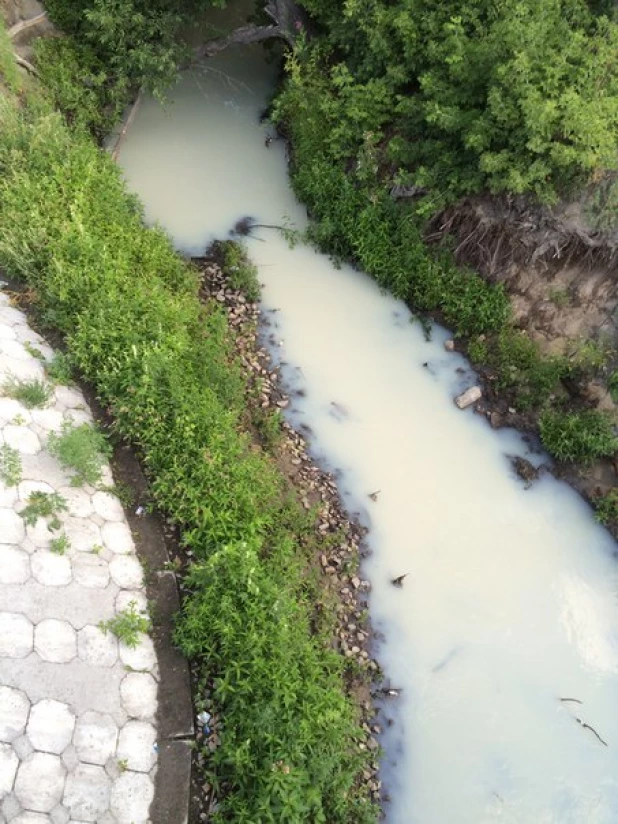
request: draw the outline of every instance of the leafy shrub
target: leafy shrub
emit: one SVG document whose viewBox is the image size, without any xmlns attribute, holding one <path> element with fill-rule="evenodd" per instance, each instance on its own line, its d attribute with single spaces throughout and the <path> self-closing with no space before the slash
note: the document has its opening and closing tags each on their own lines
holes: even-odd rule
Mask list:
<svg viewBox="0 0 618 824">
<path fill-rule="evenodd" d="M 579 412 L 564 413 L 548 409 L 540 418 L 540 431 L 543 444 L 552 455 L 563 461 L 575 461 L 587 464 L 598 458 L 613 455 L 618 448 L 618 442 L 611 419 L 605 414 L 596 410 L 586 410 Z"/>
<path fill-rule="evenodd" d="M 162 231 L 143 227 L 139 205 L 126 194 L 119 170 L 83 133 L 69 131 L 61 118 L 47 111 L 13 109 L 0 102 L 0 263 L 10 275 L 36 288 L 42 320 L 64 333 L 71 362 L 95 387 L 102 404 L 112 412 L 116 434 L 136 445 L 148 475 L 155 504 L 175 521 L 198 563 L 178 624 L 178 641 L 215 684 L 215 702 L 224 706 L 225 723 L 217 753 L 206 760 L 214 784 L 225 787 L 225 817 L 238 821 L 327 821 L 331 824 L 364 824 L 375 819 L 375 811 L 359 800 L 355 777 L 369 757 L 356 747 L 360 733 L 352 703 L 344 698 L 341 662 L 324 641 L 309 634 L 314 601 L 307 596 L 306 519 L 300 506 L 292 507 L 286 499 L 284 481 L 269 458 L 255 448 L 243 430 L 246 388 L 232 351 L 229 327 L 221 309 L 199 303 L 196 273 L 176 255 Z M 95 481 L 105 441 L 80 428 L 64 431 L 51 442 L 61 460 Z M 216 581 L 203 571 L 217 570 Z"/>
</svg>

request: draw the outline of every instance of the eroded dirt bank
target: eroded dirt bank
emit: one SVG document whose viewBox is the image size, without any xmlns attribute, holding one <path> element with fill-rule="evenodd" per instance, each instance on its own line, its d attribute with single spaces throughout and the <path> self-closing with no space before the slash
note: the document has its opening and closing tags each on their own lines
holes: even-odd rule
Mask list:
<svg viewBox="0 0 618 824">
<path fill-rule="evenodd" d="M 434 218 L 428 227 L 427 238 L 430 243 L 447 243 L 453 247 L 458 263 L 473 267 L 491 282 L 503 284 L 510 300 L 516 325 L 548 356 L 562 356 L 573 362 L 581 361 L 585 365 L 560 383 L 565 407 L 572 410 L 595 409 L 608 413 L 618 424 L 618 407 L 615 382 L 618 368 L 618 237 L 615 231 L 593 227 L 590 201 L 593 195 L 588 194 L 583 202 L 562 204 L 552 209 L 517 198 L 483 196 L 468 198 Z M 476 409 L 488 417 L 493 427 L 513 426 L 536 437 L 538 412 L 517 410 L 517 389 L 497 388 L 497 371 L 488 366 L 477 364 L 484 387 L 484 397 Z M 557 463 L 551 468 L 555 475 L 568 481 L 593 505 L 618 486 L 618 455 L 583 466 Z M 614 518 L 607 524 L 613 535 L 618 538 L 618 521 Z"/>
</svg>

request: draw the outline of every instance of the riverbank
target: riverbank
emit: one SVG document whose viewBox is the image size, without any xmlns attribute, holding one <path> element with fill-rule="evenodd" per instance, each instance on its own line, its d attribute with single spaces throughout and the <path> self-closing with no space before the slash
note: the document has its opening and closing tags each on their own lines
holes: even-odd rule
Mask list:
<svg viewBox="0 0 618 824">
<path fill-rule="evenodd" d="M 357 638 L 345 656 L 331 648 L 340 601 L 320 585 L 331 576 L 318 574 L 319 556 L 348 558 L 334 550 L 341 540 L 332 496 L 318 506 L 322 517 L 314 536 L 316 511 L 303 507 L 268 451 L 250 438 L 244 370 L 234 352 L 235 336 L 218 301 L 200 301 L 198 274 L 175 254 L 163 232 L 143 227 L 140 205 L 127 193 L 115 165 L 85 135 L 73 132 L 42 102 L 23 106 L 5 96 L 0 100 L 2 177 L 0 188 L 0 263 L 9 275 L 25 284 L 29 307 L 43 328 L 57 329 L 65 338 L 70 363 L 95 389 L 99 400 L 112 418 L 114 435 L 134 445 L 149 479 L 153 502 L 176 525 L 191 566 L 184 581 L 184 600 L 175 640 L 210 679 L 196 700 L 218 721 L 219 744 L 204 765 L 210 784 L 216 788 L 220 816 L 261 820 L 324 818 L 330 822 L 375 821 L 376 811 L 369 801 L 376 768 L 368 716 L 359 718 L 357 679 L 370 662 Z M 340 620 L 354 607 L 354 594 L 343 593 Z M 303 463 L 297 441 L 288 461 Z M 263 430 L 272 434 L 273 427 L 262 421 Z M 309 483 L 319 483 L 309 471 Z"/>
<path fill-rule="evenodd" d="M 456 255 L 466 239 L 454 241 L 446 229 L 437 231 L 438 217 L 428 223 L 413 195 L 401 197 L 389 176 L 392 170 L 383 157 L 379 141 L 373 133 L 359 134 L 349 100 L 329 75 L 328 61 L 321 58 L 318 41 L 304 47 L 289 62 L 287 77 L 273 104 L 273 119 L 290 144 L 291 176 L 295 191 L 313 217 L 308 235 L 318 248 L 367 272 L 379 285 L 405 301 L 421 321 L 430 317 L 454 331 L 454 348 L 467 356 L 478 370 L 484 396 L 477 408 L 495 427 L 510 426 L 528 434 L 554 458 L 549 470 L 575 487 L 596 509 L 597 517 L 618 537 L 616 402 L 611 398 L 618 368 L 618 348 L 613 325 L 607 326 L 617 303 L 612 289 L 600 289 L 592 300 L 595 287 L 611 280 L 611 274 L 586 273 L 582 282 L 574 285 L 576 270 L 543 280 L 538 271 L 512 265 L 510 277 L 485 268 L 478 272 L 466 266 L 466 254 Z M 483 226 L 472 226 L 478 235 Z"/>
</svg>

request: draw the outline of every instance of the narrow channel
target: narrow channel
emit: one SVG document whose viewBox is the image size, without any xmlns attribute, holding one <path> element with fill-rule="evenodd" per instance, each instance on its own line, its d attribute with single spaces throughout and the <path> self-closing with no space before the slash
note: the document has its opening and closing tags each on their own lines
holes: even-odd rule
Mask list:
<svg viewBox="0 0 618 824">
<path fill-rule="evenodd" d="M 512 471 L 508 455 L 520 455 L 535 463 L 542 461 L 514 431 L 494 431 L 474 412 L 455 409 L 452 397 L 475 380 L 467 362 L 443 348 L 448 332 L 435 327 L 429 342 L 404 305 L 385 294 L 365 275 L 346 266 L 339 268 L 307 246 L 290 248 L 279 232 L 262 228 L 248 244 L 263 284 L 263 314 L 275 336 L 273 346 L 293 401 L 288 411 L 292 423 L 310 427 L 312 452 L 337 475 L 347 506 L 368 523 L 371 554 L 362 570 L 372 585 L 370 608 L 373 626 L 385 637 L 376 652 L 391 684 L 402 692 L 385 703 L 384 713 L 392 722 L 383 738 L 382 773 L 392 799 L 385 809 L 387 824 L 615 824 L 618 819 L 618 573 L 613 540 L 595 522 L 589 508 L 570 488 L 545 475 L 528 490 Z M 165 106 L 145 99 L 119 157 L 130 187 L 143 198 L 148 220 L 161 223 L 181 251 L 199 255 L 213 238 L 226 236 L 239 219 L 250 214 L 259 223 L 305 227 L 307 216 L 290 191 L 283 142 L 264 143 L 269 129 L 258 120 L 274 84 L 275 71 L 257 47 L 227 51 L 182 79 Z M 402 588 L 393 587 L 391 579 L 406 574 Z"/>
</svg>

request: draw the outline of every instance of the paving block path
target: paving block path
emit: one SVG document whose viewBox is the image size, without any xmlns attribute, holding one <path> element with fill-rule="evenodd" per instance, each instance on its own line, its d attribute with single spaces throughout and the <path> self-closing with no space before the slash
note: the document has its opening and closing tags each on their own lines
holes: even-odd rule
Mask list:
<svg viewBox="0 0 618 824">
<path fill-rule="evenodd" d="M 72 472 L 63 469 L 45 447 L 50 433 L 59 430 L 67 419 L 78 425 L 93 420 L 82 394 L 76 389 L 57 385 L 46 407 L 29 409 L 0 392 L 0 441 L 20 453 L 21 482 L 10 487 L 0 479 L 0 822 L 14 824 L 82 824 L 142 824 L 149 821 L 157 761 L 155 714 L 157 709 L 158 667 L 152 640 L 144 634 L 134 650 L 98 627 L 134 602 L 139 610 L 146 610 L 143 574 L 120 501 L 110 492 L 88 486 L 71 486 Z M 7 295 L 0 292 L 0 387 L 12 376 L 17 380 L 47 379 L 44 366 L 54 353 L 28 325 L 24 314 L 11 306 Z M 44 518 L 29 526 L 20 515 L 32 491 L 57 492 L 66 502 L 67 510 L 59 514 L 61 529 L 50 531 Z M 52 538 L 65 534 L 70 546 L 62 553 L 52 551 Z M 102 485 L 113 484 L 109 466 L 104 467 Z"/>
</svg>

